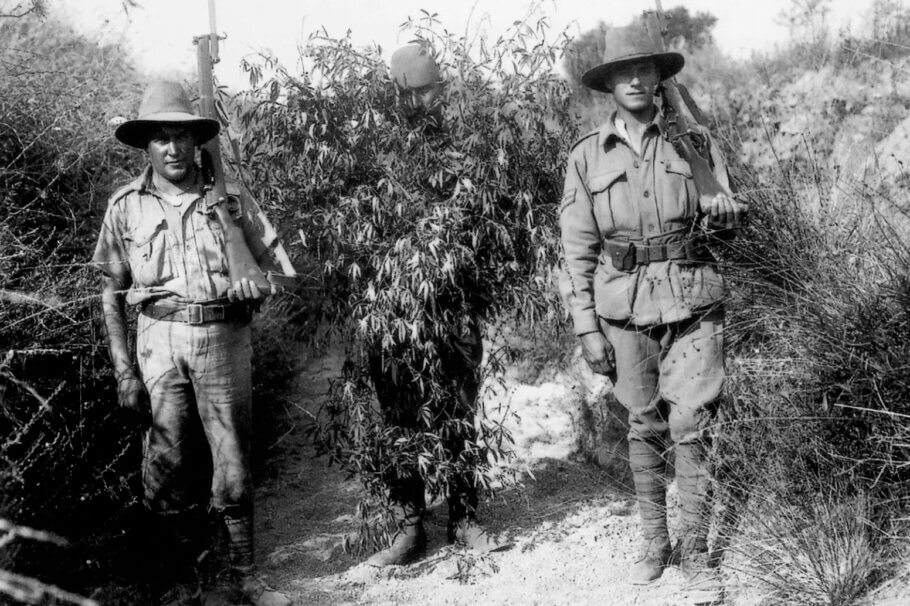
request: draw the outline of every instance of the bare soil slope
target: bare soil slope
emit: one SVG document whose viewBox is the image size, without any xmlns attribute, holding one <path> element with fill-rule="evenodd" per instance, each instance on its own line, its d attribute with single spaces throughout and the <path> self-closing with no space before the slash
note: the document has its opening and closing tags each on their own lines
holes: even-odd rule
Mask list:
<svg viewBox="0 0 910 606">
<path fill-rule="evenodd" d="M 283 438 L 275 472 L 257 491 L 258 558 L 269 581 L 300 605 L 507 605 L 617 605 L 676 606 L 687 602 L 680 596 L 684 580 L 676 568 L 669 569 L 661 580 L 644 588 L 630 585 L 625 574 L 637 551 L 638 521 L 627 478 L 586 463 L 552 459 L 537 460 L 523 471 L 524 488 L 505 491 L 482 506 L 480 516 L 490 529 L 511 539 L 512 549 L 482 556 L 447 545 L 445 538 L 446 507 L 435 504 L 427 524 L 430 546 L 427 558 L 410 566 L 375 569 L 361 563 L 364 557 L 346 554 L 341 547 L 345 534 L 353 531 L 352 517 L 359 494 L 359 484 L 314 456 L 303 435 L 304 411 L 314 407 L 327 390 L 327 380 L 336 372 L 338 360 L 330 355 L 305 361 L 300 377 L 297 404 L 300 412 L 294 429 Z M 728 578 L 728 604 L 746 606 L 760 603 L 759 596 Z"/>
</svg>

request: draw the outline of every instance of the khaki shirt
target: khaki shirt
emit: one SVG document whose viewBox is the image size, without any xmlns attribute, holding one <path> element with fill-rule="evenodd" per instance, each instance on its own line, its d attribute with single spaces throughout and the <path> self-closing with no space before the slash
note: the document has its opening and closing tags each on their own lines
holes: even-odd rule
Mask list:
<svg viewBox="0 0 910 606">
<path fill-rule="evenodd" d="M 152 170 L 149 166 L 140 177 L 118 191 L 110 198 L 93 258 L 92 263 L 128 290 L 126 301 L 130 304 L 141 304 L 152 299 L 166 299 L 183 303 L 199 303 L 223 300 L 230 285 L 223 233 L 216 219 L 206 216 L 200 184 L 197 194 L 166 196 L 155 189 Z M 262 221 L 262 211 L 246 190 L 228 182 L 229 210 L 241 227 L 253 257 L 264 269 L 275 269 L 274 263 L 268 253 L 277 242 L 277 233 Z"/>
<path fill-rule="evenodd" d="M 602 255 L 602 242 L 607 239 L 657 244 L 695 234 L 699 212 L 698 197 L 690 167 L 663 136 L 660 113 L 645 129 L 639 155 L 632 149 L 616 129 L 613 116 L 606 124 L 581 139 L 570 153 L 560 211 L 561 238 L 565 262 L 560 284 L 562 294 L 573 320 L 576 335 L 599 331 L 598 316 L 616 320 L 628 320 L 637 325 L 649 325 L 675 322 L 691 317 L 694 311 L 718 303 L 724 296 L 723 280 L 713 265 L 682 260 L 661 261 L 639 266 L 629 272 L 615 269 L 608 255 Z M 716 177 L 724 185 L 729 185 L 726 169 L 719 152 L 712 149 Z"/>
</svg>

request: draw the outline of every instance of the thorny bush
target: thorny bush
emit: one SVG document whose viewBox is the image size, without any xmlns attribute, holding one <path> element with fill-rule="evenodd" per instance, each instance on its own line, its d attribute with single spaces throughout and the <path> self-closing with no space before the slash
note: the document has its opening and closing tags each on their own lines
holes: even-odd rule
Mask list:
<svg viewBox="0 0 910 606">
<path fill-rule="evenodd" d="M 132 161 L 112 139 L 106 125 L 111 116 L 125 113 L 124 104 L 134 102 L 139 80 L 119 48 L 96 45 L 50 19 L 43 21 L 30 17 L 0 21 L 0 277 L 0 517 L 13 523 L 52 531 L 70 540 L 68 548 L 31 542 L 7 541 L 0 545 L 0 566 L 77 592 L 106 583 L 123 544 L 118 524 L 123 521 L 124 505 L 133 499 L 138 462 L 139 436 L 118 413 L 97 316 L 98 272 L 88 266 L 105 200 Z"/>
<path fill-rule="evenodd" d="M 450 470 L 470 471 L 478 488 L 489 489 L 496 478 L 495 467 L 509 452 L 504 427 L 478 414 L 478 435 L 457 458 L 444 447 L 450 439 L 467 439 L 466 422 L 450 414 L 453 395 L 440 366 L 449 335 L 458 335 L 473 317 L 489 324 L 509 315 L 527 326 L 554 317 L 556 303 L 550 277 L 557 249 L 554 203 L 560 195 L 566 153 L 577 131 L 569 109 L 569 88 L 552 71 L 566 38 L 548 44 L 546 23 L 517 24 L 511 34 L 492 43 L 482 39 L 473 49 L 468 40 L 439 31 L 439 23 L 427 14 L 423 20 L 404 24 L 435 51 L 446 75 L 444 126 L 437 128 L 429 121 L 410 125 L 398 111 L 396 90 L 378 48 L 356 50 L 348 40 L 314 36 L 302 50 L 303 73 L 294 76 L 270 60 L 248 65 L 256 90 L 239 104 L 241 124 L 248 135 L 245 151 L 253 167 L 249 177 L 288 231 L 301 234 L 295 248 L 299 263 L 312 271 L 303 315 L 312 323 L 331 327 L 347 348 L 343 375 L 334 385 L 319 424 L 319 443 L 347 470 L 359 476 L 367 490 L 360 510 L 362 548 L 379 537 L 377 522 L 387 505 L 383 479 L 405 469 L 418 468 L 432 497 L 444 494 Z M 419 426 L 411 430 L 387 424 L 374 404 L 364 352 L 372 346 L 417 378 L 427 399 L 419 412 Z M 500 369 L 501 356 L 494 352 L 485 367 L 493 374 Z M 277 74 L 265 82 L 258 81 L 265 71 Z"/>
<path fill-rule="evenodd" d="M 0 543 L 0 566 L 75 591 L 125 591 L 121 604 L 145 602 L 130 593 L 141 581 L 142 508 L 138 506 L 141 432 L 119 409 L 99 315 L 100 276 L 98 270 L 89 266 L 108 196 L 139 173 L 146 158 L 113 139 L 110 118 L 135 115 L 144 83 L 118 46 L 102 46 L 83 38 L 55 20 L 28 18 L 0 21 L 0 337 L 0 520 L 52 531 L 68 539 L 68 546 L 12 541 Z M 270 312 L 258 328 L 253 389 L 260 402 L 255 421 L 257 474 L 282 419 L 281 392 L 290 374 L 288 348 L 278 345 L 275 335 L 281 330 Z"/>
</svg>

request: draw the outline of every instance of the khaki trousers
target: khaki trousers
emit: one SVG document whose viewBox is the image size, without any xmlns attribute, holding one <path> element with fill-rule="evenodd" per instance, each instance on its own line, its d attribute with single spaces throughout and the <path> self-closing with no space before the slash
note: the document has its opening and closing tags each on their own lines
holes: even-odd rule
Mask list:
<svg viewBox="0 0 910 606">
<path fill-rule="evenodd" d="M 147 506 L 154 512 L 177 512 L 209 503 L 218 511 L 237 506 L 251 509 L 253 498 L 250 459 L 252 438 L 251 345 L 250 326 L 243 322 L 218 322 L 196 325 L 152 319 L 140 313 L 138 321 L 137 348 L 138 365 L 151 401 L 152 424 L 146 436 L 144 447 L 143 481 Z"/>
<path fill-rule="evenodd" d="M 629 411 L 629 438 L 645 441 L 666 436 L 669 430 L 672 441 L 677 444 L 697 441 L 714 418 L 715 409 L 713 405 L 721 392 L 725 376 L 723 336 L 724 313 L 722 308 L 711 308 L 681 322 L 643 327 L 633 325 L 628 322 L 600 319 L 601 330 L 614 349 L 616 364 L 615 398 Z"/>
</svg>

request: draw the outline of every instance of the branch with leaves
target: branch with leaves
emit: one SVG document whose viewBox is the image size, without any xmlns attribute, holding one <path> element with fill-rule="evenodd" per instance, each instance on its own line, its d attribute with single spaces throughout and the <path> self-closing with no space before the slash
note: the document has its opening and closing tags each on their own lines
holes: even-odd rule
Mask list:
<svg viewBox="0 0 910 606">
<path fill-rule="evenodd" d="M 549 277 L 558 256 L 555 202 L 560 197 L 565 155 L 578 131 L 569 108 L 569 88 L 554 71 L 568 38 L 551 35 L 545 22 L 517 23 L 510 34 L 492 42 L 452 35 L 429 14 L 407 24 L 416 38 L 431 46 L 447 77 L 444 127 L 428 122 L 409 123 L 399 112 L 396 90 L 378 49 L 355 49 L 348 38 L 313 37 L 302 50 L 306 72 L 292 75 L 281 69 L 273 80 L 260 81 L 265 69 L 249 68 L 258 88 L 238 102 L 254 187 L 288 229 L 304 231 L 308 247 L 295 250 L 300 265 L 321 268 L 317 290 L 307 294 L 311 313 L 349 344 L 344 375 L 335 383 L 321 430 L 322 446 L 347 469 L 361 478 L 371 498 L 361 508 L 363 519 L 370 520 L 388 479 L 417 468 L 431 496 L 444 494 L 452 473 L 469 474 L 479 489 L 490 488 L 496 480 L 495 464 L 508 456 L 508 437 L 502 427 L 479 414 L 477 438 L 462 414 L 454 414 L 457 389 L 445 372 L 453 344 L 474 322 L 494 323 L 508 317 L 532 326 L 558 317 L 558 302 Z M 421 396 L 415 429 L 390 425 L 375 409 L 366 354 L 378 350 L 408 378 Z M 456 456 L 445 446 L 451 439 L 468 443 Z M 486 368 L 491 376 L 503 370 L 495 361 Z"/>
</svg>

